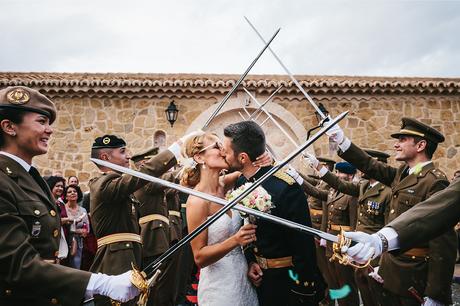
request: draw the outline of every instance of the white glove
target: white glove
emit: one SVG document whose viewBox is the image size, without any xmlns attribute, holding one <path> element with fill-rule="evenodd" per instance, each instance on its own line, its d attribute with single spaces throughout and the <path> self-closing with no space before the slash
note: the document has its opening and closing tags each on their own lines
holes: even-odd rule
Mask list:
<svg viewBox="0 0 460 306">
<path fill-rule="evenodd" d="M 344 236 L 351 239 L 355 242 L 359 242 L 357 244 L 349 248 L 345 246 L 341 250 L 342 253 L 345 253 L 352 258 L 355 262 L 360 263 L 365 263 L 371 258 L 375 258 L 379 256 L 382 252 L 382 243 L 380 238 L 375 234 L 370 235 L 363 232 L 345 232 Z"/>
<path fill-rule="evenodd" d="M 378 274 L 379 268 L 379 266 L 375 267 L 374 266 L 374 270 L 368 274 L 371 277 L 379 283 L 382 284 L 384 281 L 382 277 Z"/>
<path fill-rule="evenodd" d="M 327 244 L 325 239 L 321 238 L 320 241 L 320 246 L 322 247 L 326 247 Z"/>
<path fill-rule="evenodd" d="M 424 300 L 424 304 L 423 302 L 422 306 L 443 306 L 446 305 L 438 301 L 434 300 L 429 297 L 425 297 Z"/>
<path fill-rule="evenodd" d="M 304 180 L 303 179 L 299 174 L 293 167 L 289 165 L 286 170 L 286 173 L 292 177 L 299 185 L 302 185 Z"/>
<path fill-rule="evenodd" d="M 344 141 L 345 137 L 343 130 L 342 130 L 338 124 L 336 124 L 330 128 L 326 133 L 330 138 L 330 139 L 338 144 L 340 144 Z M 332 120 L 330 120 L 324 123 L 325 128 L 326 127 L 331 125 L 332 124 Z"/>
<path fill-rule="evenodd" d="M 309 165 L 311 167 L 317 171 L 320 164 L 320 163 L 316 157 L 313 154 L 306 152 L 302 154 L 305 160 Z"/>
<path fill-rule="evenodd" d="M 100 273 L 96 274 L 92 274 L 88 283 L 85 296 L 90 297 L 94 295 L 101 295 L 106 296 L 116 301 L 122 302 L 126 302 L 134 298 L 139 294 L 139 290 L 132 284 L 131 279 L 131 270 L 120 275 L 112 276 Z"/>
</svg>

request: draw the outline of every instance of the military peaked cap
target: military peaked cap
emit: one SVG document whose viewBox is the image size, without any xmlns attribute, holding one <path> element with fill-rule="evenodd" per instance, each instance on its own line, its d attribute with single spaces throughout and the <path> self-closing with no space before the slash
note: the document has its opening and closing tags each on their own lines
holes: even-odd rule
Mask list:
<svg viewBox="0 0 460 306">
<path fill-rule="evenodd" d="M 153 147 L 135 154 L 131 157 L 131 160 L 135 163 L 145 159 L 149 159 L 158 154 L 159 148 L 157 147 Z"/>
<path fill-rule="evenodd" d="M 27 87 L 21 86 L 12 86 L 0 90 L 0 109 L 7 109 L 20 110 L 38 113 L 44 115 L 48 117 L 51 125 L 55 121 L 57 112 L 54 103 L 49 99 L 45 96 L 36 90 Z"/>
<path fill-rule="evenodd" d="M 339 162 L 335 164 L 335 169 L 340 172 L 342 173 L 349 174 L 355 174 L 357 171 L 356 167 L 350 163 L 346 162 Z"/>
<path fill-rule="evenodd" d="M 105 136 L 97 137 L 92 145 L 92 149 L 113 148 L 116 148 L 125 147 L 126 143 L 123 139 L 118 137 L 114 135 L 103 135 Z"/>
<path fill-rule="evenodd" d="M 401 130 L 397 133 L 392 134 L 391 137 L 395 138 L 399 138 L 399 136 L 403 135 L 414 136 L 418 136 L 435 143 L 440 143 L 445 140 L 444 136 L 438 131 L 432 127 L 421 122 L 416 120 L 416 119 L 404 117 L 402 119 L 402 123 Z"/>
<path fill-rule="evenodd" d="M 391 156 L 390 155 L 384 152 L 376 150 L 368 149 L 363 150 L 372 157 L 375 158 L 380 161 L 387 163 L 387 159 Z"/>
</svg>

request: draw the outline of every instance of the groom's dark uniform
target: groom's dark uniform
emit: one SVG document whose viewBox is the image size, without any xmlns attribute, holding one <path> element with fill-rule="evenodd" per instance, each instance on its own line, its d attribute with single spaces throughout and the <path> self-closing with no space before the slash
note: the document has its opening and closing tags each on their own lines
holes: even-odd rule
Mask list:
<svg viewBox="0 0 460 306">
<path fill-rule="evenodd" d="M 264 306 L 269 305 L 317 305 L 318 301 L 324 296 L 322 292 L 324 285 L 318 268 L 316 264 L 315 247 L 313 237 L 289 228 L 260 219 L 257 222 L 257 240 L 254 247 L 247 249 L 245 253 L 250 262 L 257 262 L 263 271 L 262 282 L 257 291 L 260 305 Z M 272 201 L 276 208 L 271 208 L 271 214 L 305 225 L 311 226 L 307 200 L 300 186 L 284 170 L 280 170 L 274 175 L 266 180 L 262 185 L 272 197 Z M 254 182 L 272 168 L 264 167 L 248 180 L 243 175 L 237 180 L 236 187 L 240 186 L 247 182 Z"/>
</svg>

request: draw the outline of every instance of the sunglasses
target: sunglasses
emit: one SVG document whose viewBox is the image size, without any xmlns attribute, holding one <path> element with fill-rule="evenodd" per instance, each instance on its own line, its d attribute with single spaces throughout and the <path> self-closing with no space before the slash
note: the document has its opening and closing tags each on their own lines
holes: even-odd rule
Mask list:
<svg viewBox="0 0 460 306">
<path fill-rule="evenodd" d="M 198 152 L 199 153 L 201 153 L 209 149 L 218 149 L 219 151 L 222 150 L 222 143 L 221 143 L 218 141 L 216 141 L 216 142 L 210 145 L 205 147 Z"/>
</svg>

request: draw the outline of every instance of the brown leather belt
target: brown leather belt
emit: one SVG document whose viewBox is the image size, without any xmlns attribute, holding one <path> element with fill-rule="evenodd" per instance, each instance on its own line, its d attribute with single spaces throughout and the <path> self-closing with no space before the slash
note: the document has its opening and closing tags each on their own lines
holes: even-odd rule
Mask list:
<svg viewBox="0 0 460 306">
<path fill-rule="evenodd" d="M 323 212 L 323 211 L 318 209 L 314 209 L 310 208 L 309 211 L 310 209 L 310 214 L 313 216 L 322 216 Z"/>
<path fill-rule="evenodd" d="M 151 214 L 140 218 L 139 220 L 139 224 L 141 225 L 150 222 L 150 221 L 159 220 L 169 225 L 169 220 L 167 217 L 160 214 Z"/>
<path fill-rule="evenodd" d="M 255 255 L 257 262 L 262 269 L 282 268 L 294 266 L 293 265 L 291 256 L 278 258 L 273 258 L 269 259 L 262 257 Z"/>
<path fill-rule="evenodd" d="M 181 217 L 181 215 L 179 211 L 169 210 L 169 215 L 172 216 Z"/>
<path fill-rule="evenodd" d="M 340 225 L 330 224 L 329 227 L 329 229 L 336 231 L 340 231 L 342 230 L 347 231 L 351 231 L 351 227 L 350 226 Z"/>
<path fill-rule="evenodd" d="M 127 242 L 131 241 L 132 242 L 136 242 L 142 244 L 142 241 L 140 235 L 132 233 L 115 233 L 117 234 L 113 234 L 105 236 L 101 238 L 97 239 L 97 247 L 99 248 L 105 245 L 106 245 L 118 242 Z"/>
<path fill-rule="evenodd" d="M 428 257 L 429 253 L 429 248 L 412 248 L 414 249 L 409 249 L 409 250 L 403 253 L 403 255 L 408 256 L 409 256 L 415 259 L 417 257 Z"/>
</svg>

